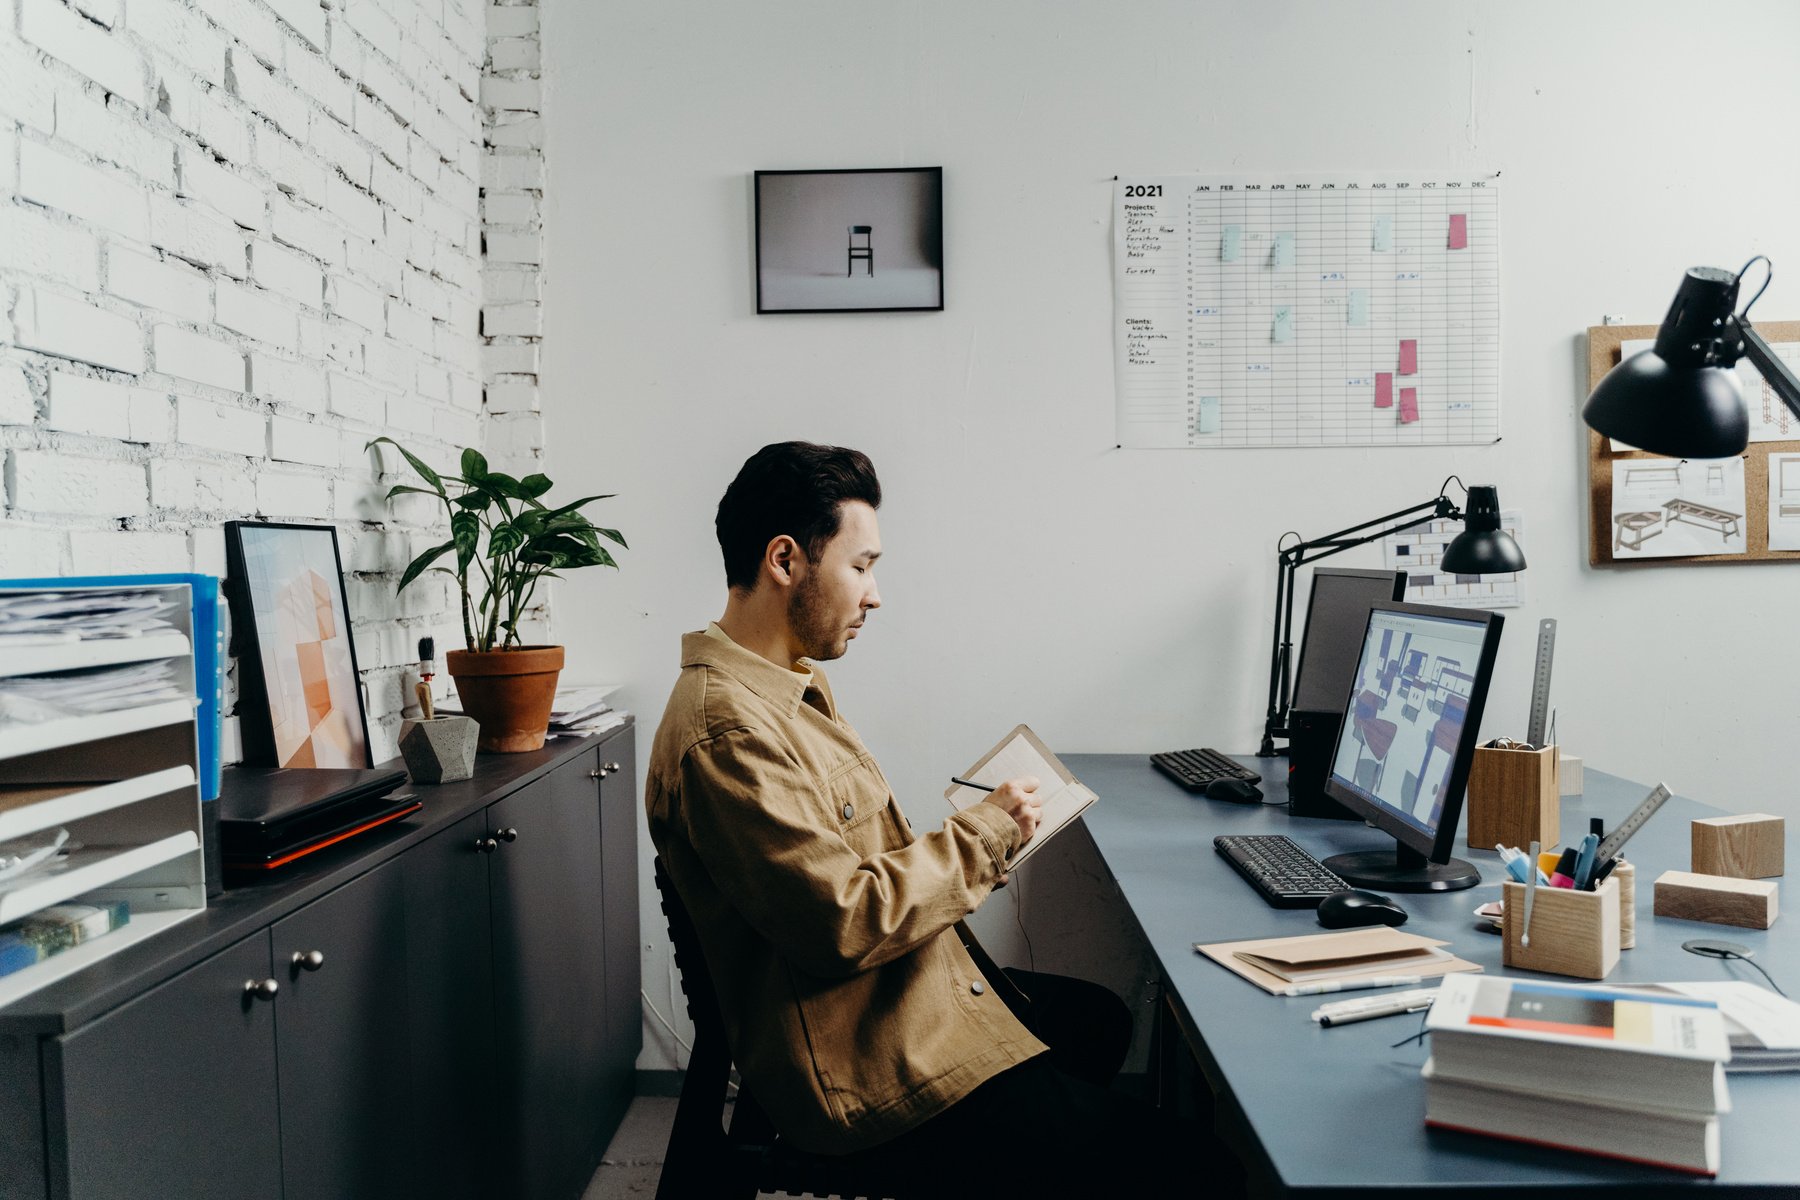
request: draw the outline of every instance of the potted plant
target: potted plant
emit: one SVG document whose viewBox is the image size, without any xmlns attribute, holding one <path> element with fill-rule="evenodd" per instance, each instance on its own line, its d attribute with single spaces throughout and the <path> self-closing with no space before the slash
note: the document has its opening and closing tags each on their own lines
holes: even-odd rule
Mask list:
<svg viewBox="0 0 1800 1200">
<path fill-rule="evenodd" d="M 413 493 L 437 497 L 449 515 L 451 539 L 422 552 L 405 570 L 395 590 L 402 590 L 428 570 L 450 575 L 457 580 L 466 649 L 449 651 L 445 660 L 465 712 L 480 724 L 480 750 L 520 753 L 541 748 L 545 740 L 557 679 L 564 662 L 564 647 L 520 645 L 518 626 L 541 580 L 575 567 L 618 566 L 600 540 L 627 545 L 618 531 L 594 526 L 579 510 L 606 495 L 587 497 L 552 509 L 540 499 L 553 487 L 551 479 L 538 472 L 520 479 L 490 470 L 483 455 L 470 447 L 461 451 L 460 475 L 441 474 L 385 435 L 368 442 L 366 449 L 382 443 L 394 446 L 428 486 L 394 485 L 386 496 Z M 436 563 L 446 555 L 453 555 L 454 569 Z"/>
</svg>

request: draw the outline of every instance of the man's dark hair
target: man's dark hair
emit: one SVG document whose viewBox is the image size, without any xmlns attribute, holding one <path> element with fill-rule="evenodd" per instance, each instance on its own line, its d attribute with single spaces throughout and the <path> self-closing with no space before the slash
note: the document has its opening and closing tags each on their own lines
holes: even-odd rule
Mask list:
<svg viewBox="0 0 1800 1200">
<path fill-rule="evenodd" d="M 858 450 L 797 441 L 768 444 L 749 458 L 727 489 L 718 506 L 715 527 L 723 555 L 729 587 L 750 591 L 757 582 L 761 558 L 770 541 L 784 534 L 791 536 L 814 562 L 841 527 L 839 507 L 844 501 L 862 501 L 877 509 L 881 499 L 880 485 L 870 459 Z"/>
</svg>

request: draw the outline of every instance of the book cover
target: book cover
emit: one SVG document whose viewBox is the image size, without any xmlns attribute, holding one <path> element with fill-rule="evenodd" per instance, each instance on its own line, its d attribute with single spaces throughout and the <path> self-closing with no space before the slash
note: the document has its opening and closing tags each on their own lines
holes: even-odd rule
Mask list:
<svg viewBox="0 0 1800 1200">
<path fill-rule="evenodd" d="M 1599 1047 L 1630 1053 L 1711 1062 L 1727 1062 L 1731 1052 L 1716 1002 L 1698 997 L 1655 995 L 1640 991 L 1486 976 L 1447 980 L 1426 1022 L 1436 1045 L 1438 1036 L 1493 1038 L 1518 1043 L 1546 1043 L 1560 1046 Z"/>
</svg>

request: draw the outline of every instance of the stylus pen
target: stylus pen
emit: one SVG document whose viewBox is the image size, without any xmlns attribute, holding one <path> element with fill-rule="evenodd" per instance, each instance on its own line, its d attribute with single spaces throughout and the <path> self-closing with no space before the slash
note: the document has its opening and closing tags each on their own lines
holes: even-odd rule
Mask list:
<svg viewBox="0 0 1800 1200">
<path fill-rule="evenodd" d="M 1520 933 L 1520 947 L 1529 947 L 1529 930 L 1533 901 L 1537 884 L 1538 872 L 1533 871 L 1525 885 L 1524 910 Z M 1532 863 L 1537 863 L 1541 844 L 1538 840 L 1533 840 L 1528 847 Z"/>
<path fill-rule="evenodd" d="M 991 793 L 997 789 L 991 786 L 985 785 L 958 777 L 952 777 L 952 783 L 959 785 L 973 788 L 981 791 Z"/>
<path fill-rule="evenodd" d="M 1408 993 L 1351 1008 L 1342 1008 L 1331 1010 L 1324 1008 L 1315 1011 L 1311 1016 L 1323 1027 L 1329 1027 L 1398 1014 L 1416 1012 L 1429 1008 L 1435 1000 L 1435 992 L 1431 994 Z"/>
</svg>

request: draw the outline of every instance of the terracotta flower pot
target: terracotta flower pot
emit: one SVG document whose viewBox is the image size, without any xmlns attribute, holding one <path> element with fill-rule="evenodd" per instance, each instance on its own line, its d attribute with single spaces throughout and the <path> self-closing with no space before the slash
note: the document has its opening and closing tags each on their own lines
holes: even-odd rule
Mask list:
<svg viewBox="0 0 1800 1200">
<path fill-rule="evenodd" d="M 486 651 L 449 650 L 445 665 L 454 682 L 464 712 L 480 724 L 479 751 L 509 753 L 539 750 L 545 741 L 557 680 L 564 663 L 564 646 L 527 646 L 509 650 Z"/>
</svg>

